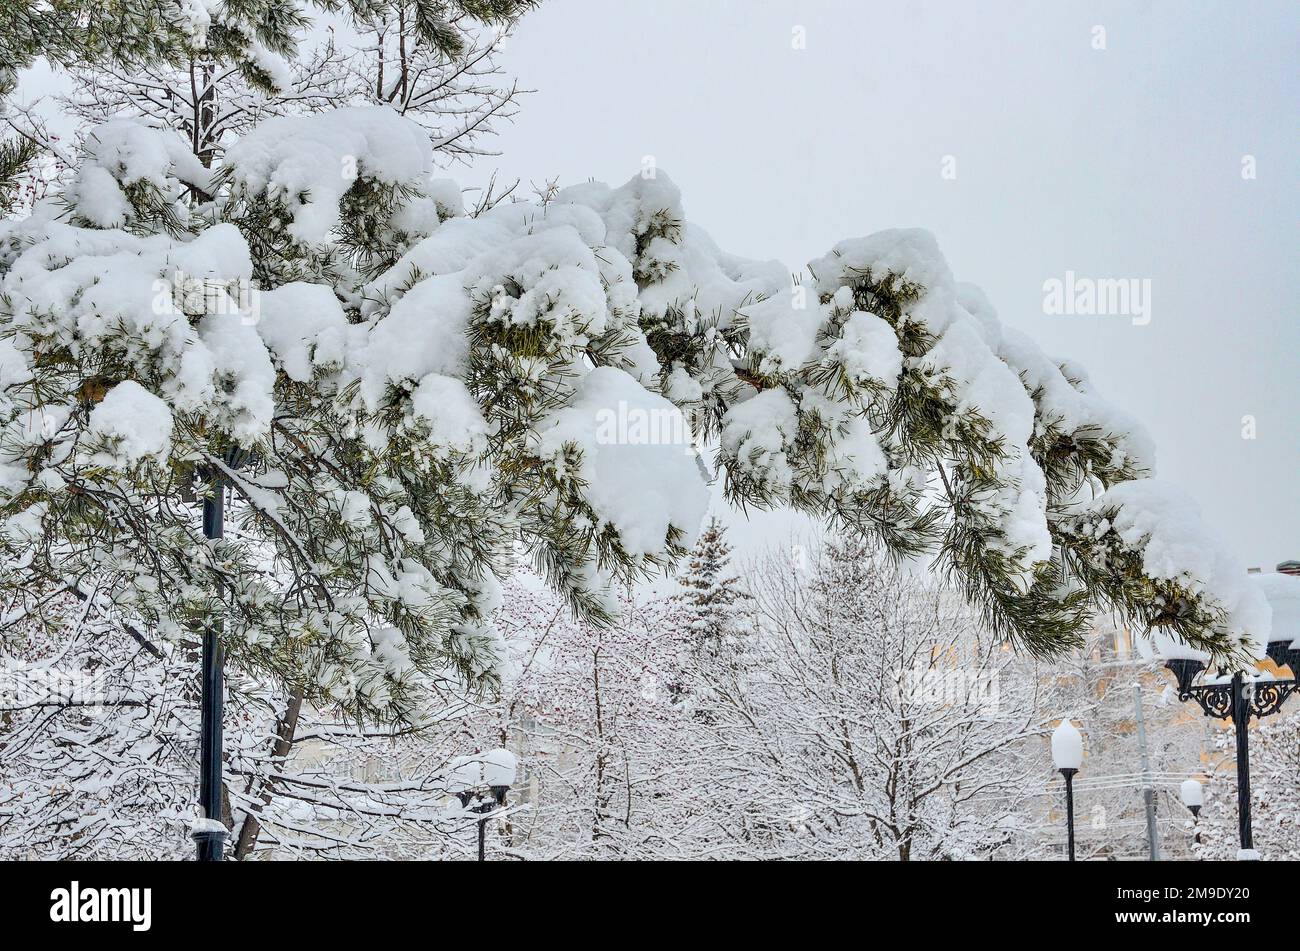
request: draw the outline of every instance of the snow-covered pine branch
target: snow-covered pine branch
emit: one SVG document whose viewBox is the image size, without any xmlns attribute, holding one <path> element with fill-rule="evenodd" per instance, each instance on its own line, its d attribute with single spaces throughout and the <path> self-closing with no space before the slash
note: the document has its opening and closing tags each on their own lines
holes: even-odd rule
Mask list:
<svg viewBox="0 0 1300 951">
<path fill-rule="evenodd" d="M 268 118 L 228 149 L 209 210 L 195 215 L 185 197 L 199 170 L 171 133 L 139 124 L 98 130 L 67 194 L 0 228 L 0 488 L 6 588 L 92 575 L 112 581 L 120 604 L 165 638 L 225 611 L 229 659 L 375 717 L 402 718 L 424 677 L 453 665 L 474 683 L 496 678 L 491 613 L 519 542 L 576 611 L 599 622 L 614 613 L 610 585 L 673 565 L 694 543 L 709 495 L 689 445 L 715 436 L 729 495 L 744 506 L 790 505 L 848 531 L 878 537 L 894 555 L 930 554 L 957 579 L 996 631 L 1046 655 L 1070 647 L 1094 607 L 1115 608 L 1226 657 L 1261 636 L 1268 617 L 1221 558 L 1208 573 L 1165 539 L 1207 536 L 1149 475 L 1152 451 L 1139 426 L 1101 401 L 1075 366 L 1051 362 L 1022 337 L 1003 330 L 980 294 L 956 283 L 928 233 L 897 230 L 842 243 L 812 266 L 812 284 L 793 285 L 781 265 L 734 258 L 684 219 L 678 190 L 663 172 L 638 176 L 620 188 L 581 184 L 540 203 L 510 202 L 465 218 L 456 188 L 438 180 L 426 130 L 386 108 L 354 107 L 311 116 Z M 195 505 L 185 500 L 197 474 L 224 476 L 238 501 L 238 532 L 220 543 L 202 540 Z M 671 421 L 674 439 L 611 434 L 609 415 Z M 255 451 L 258 464 L 236 474 L 219 469 L 232 445 Z"/>
</svg>

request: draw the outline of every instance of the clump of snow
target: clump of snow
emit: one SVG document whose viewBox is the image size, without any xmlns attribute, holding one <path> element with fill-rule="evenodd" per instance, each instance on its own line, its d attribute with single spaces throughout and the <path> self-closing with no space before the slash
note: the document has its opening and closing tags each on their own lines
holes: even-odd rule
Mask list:
<svg viewBox="0 0 1300 951">
<path fill-rule="evenodd" d="M 764 375 L 775 375 L 798 370 L 817 357 L 817 336 L 824 319 L 821 305 L 801 288 L 791 288 L 791 292 L 778 294 L 742 308 L 737 313 L 748 322 L 751 365 Z"/>
<path fill-rule="evenodd" d="M 515 238 L 493 252 L 481 255 L 465 271 L 464 280 L 473 299 L 490 302 L 489 320 L 515 326 L 534 327 L 543 321 L 563 344 L 579 343 L 605 330 L 607 314 L 606 297 L 593 251 L 574 228 L 564 226 Z"/>
<path fill-rule="evenodd" d="M 346 362 L 353 331 L 336 296 L 327 286 L 293 281 L 269 291 L 260 292 L 258 300 L 258 331 L 282 370 L 292 380 L 305 383 L 312 378 L 314 368 L 341 366 Z"/>
<path fill-rule="evenodd" d="M 435 203 L 440 219 L 444 220 L 465 215 L 464 197 L 460 185 L 453 179 L 431 179 L 424 190 L 427 197 Z"/>
<path fill-rule="evenodd" d="M 1139 655 L 1145 659 L 1163 661 L 1177 659 L 1185 659 L 1198 660 L 1204 663 L 1210 662 L 1212 658 L 1209 652 L 1194 648 L 1182 640 L 1162 629 L 1156 628 L 1143 634 L 1139 633 L 1135 638 L 1134 643 Z"/>
<path fill-rule="evenodd" d="M 861 491 L 873 488 L 888 474 L 888 461 L 876 436 L 862 417 L 851 416 L 841 422 L 832 434 L 826 461 L 826 471 L 819 488 L 828 493 Z"/>
<path fill-rule="evenodd" d="M 43 239 L 33 243 L 16 258 L 5 277 L 5 291 L 12 302 L 13 323 L 35 326 L 45 331 L 80 336 L 86 345 L 94 346 L 119 325 L 138 337 L 143 347 L 166 353 L 179 353 L 191 335 L 183 315 L 170 306 L 156 306 L 168 243 L 162 238 L 135 238 L 117 233 L 74 228 L 57 223 L 49 226 Z M 171 300 L 170 285 L 166 287 L 166 303 Z"/>
<path fill-rule="evenodd" d="M 433 456 L 440 459 L 452 452 L 477 455 L 485 450 L 490 429 L 483 417 L 479 406 L 461 380 L 432 372 L 422 379 L 411 396 L 413 414 L 427 425 L 429 433 L 428 440 Z"/>
<path fill-rule="evenodd" d="M 701 384 L 681 365 L 677 364 L 667 375 L 662 384 L 662 394 L 675 404 L 680 406 L 689 404 L 699 401 L 705 393 Z M 645 378 L 637 377 L 644 383 Z"/>
<path fill-rule="evenodd" d="M 955 289 L 952 273 L 932 233 L 921 229 L 892 229 L 837 243 L 828 254 L 809 263 L 809 269 L 815 277 L 815 286 L 819 294 L 832 295 L 841 287 L 851 285 L 865 278 L 879 283 L 892 273 L 902 283 L 920 289 L 919 298 L 908 307 L 908 314 L 935 334 L 944 332 L 954 315 Z"/>
<path fill-rule="evenodd" d="M 737 469 L 780 497 L 787 497 L 792 480 L 793 473 L 788 455 L 798 431 L 798 418 L 795 404 L 785 389 L 777 387 L 763 392 L 730 408 L 723 420 L 721 443 L 722 451 L 735 460 Z"/>
<path fill-rule="evenodd" d="M 788 291 L 791 273 L 781 262 L 774 260 L 753 260 L 721 251 L 705 230 L 688 222 L 683 229 L 683 249 L 686 268 L 694 288 L 693 311 L 716 320 L 721 328 L 729 326 L 732 314 L 750 301 Z"/>
<path fill-rule="evenodd" d="M 366 527 L 372 523 L 371 512 L 371 505 L 369 497 L 363 492 L 353 490 L 349 491 L 340 490 L 334 493 L 335 497 L 340 499 L 339 516 L 344 523 L 354 527 Z"/>
<path fill-rule="evenodd" d="M 415 668 L 409 654 L 409 648 L 405 638 L 400 629 L 390 626 L 385 626 L 372 631 L 371 635 L 373 644 L 372 657 L 382 668 L 387 675 L 395 680 L 399 680 L 413 672 Z"/>
<path fill-rule="evenodd" d="M 212 408 L 216 419 L 240 440 L 264 433 L 271 417 L 274 371 L 262 341 L 234 285 L 248 285 L 252 268 L 246 244 L 237 229 L 227 224 L 214 226 L 187 243 L 160 236 L 138 237 L 120 232 L 78 228 L 55 222 L 44 225 L 41 237 L 16 257 L 4 278 L 3 291 L 11 306 L 9 324 L 14 329 L 28 328 L 72 349 L 108 349 L 131 368 L 133 377 L 161 381 L 157 391 L 181 412 Z"/>
<path fill-rule="evenodd" d="M 903 366 L 903 359 L 894 330 L 885 320 L 871 313 L 856 310 L 845 323 L 838 338 L 826 350 L 824 359 L 838 363 L 850 379 L 858 386 L 874 384 L 889 393 L 895 389 Z"/>
<path fill-rule="evenodd" d="M 214 819 L 200 817 L 192 820 L 191 825 L 191 836 L 197 836 L 216 833 L 219 834 L 227 834 L 230 832 L 221 821 Z"/>
<path fill-rule="evenodd" d="M 266 347 L 255 327 L 235 315 L 216 314 L 203 317 L 198 328 L 200 338 L 213 357 L 221 395 L 213 404 L 214 417 L 242 444 L 248 444 L 268 432 L 274 412 L 273 394 L 275 371 Z"/>
<path fill-rule="evenodd" d="M 164 198 L 173 200 L 179 197 L 178 181 L 204 189 L 211 188 L 211 176 L 180 137 L 170 130 L 151 127 L 145 120 L 130 118 L 110 119 L 90 131 L 84 145 L 84 160 L 65 196 L 77 215 L 98 228 L 120 228 L 132 217 L 132 208 L 123 188 L 143 183 L 154 186 Z"/>
<path fill-rule="evenodd" d="M 549 415 L 538 425 L 537 453 L 563 471 L 563 449 L 571 443 L 582 452 L 579 475 L 586 484 L 581 492 L 602 523 L 609 523 L 618 530 L 623 547 L 634 557 L 663 554 L 670 527 L 682 532 L 684 546 L 692 544 L 708 505 L 709 491 L 697 464 L 688 429 L 680 411 L 665 399 L 649 392 L 624 371 L 608 367 L 592 369 L 576 386 L 570 405 Z"/>
<path fill-rule="evenodd" d="M 996 465 L 1002 486 L 979 504 L 982 511 L 999 526 L 1001 538 L 994 544 L 1009 555 L 1019 553 L 1020 583 L 1027 585 L 1032 577 L 1032 565 L 1051 558 L 1052 542 L 1046 519 L 1046 477 L 1028 449 L 1028 441 L 1033 431 L 1035 412 L 1033 401 L 1015 374 L 989 349 L 979 325 L 971 316 L 958 314 L 927 353 L 918 362 L 918 366 L 943 382 L 952 394 L 956 418 L 971 414 L 988 421 L 1003 441 L 1003 456 Z"/>
<path fill-rule="evenodd" d="M 654 174 L 634 176 L 620 188 L 612 189 L 602 183 L 591 182 L 561 190 L 556 199 L 556 203 L 576 203 L 591 208 L 599 214 L 606 226 L 605 243 L 616 249 L 629 261 L 636 260 L 638 238 L 667 224 L 679 229 L 684 219 L 680 190 L 665 173 L 656 169 Z"/>
<path fill-rule="evenodd" d="M 230 223 L 221 223 L 205 230 L 191 241 L 172 243 L 168 249 L 169 272 L 173 276 L 178 275 L 210 281 L 226 282 L 251 281 L 253 270 L 251 258 L 247 243 L 237 228 Z M 226 311 L 238 311 L 240 302 L 234 299 L 220 303 Z"/>
<path fill-rule="evenodd" d="M 123 227 L 132 215 L 132 205 L 109 172 L 101 167 L 89 164 L 80 170 L 76 179 L 65 193 L 65 197 L 83 219 L 95 226 L 105 228 Z"/>
<path fill-rule="evenodd" d="M 1019 331 L 1008 327 L 1002 329 L 999 354 L 1019 376 L 1027 391 L 1036 394 L 1039 431 L 1050 428 L 1075 439 L 1108 439 L 1115 447 L 1110 464 L 1117 469 L 1127 464 L 1138 475 L 1150 475 L 1155 473 L 1155 444 L 1144 427 L 1131 416 L 1100 398 L 1082 368 L 1066 362 L 1058 363 L 1044 354 L 1034 341 Z"/>
<path fill-rule="evenodd" d="M 408 249 L 397 262 L 363 289 L 367 309 L 393 303 L 400 297 L 400 292 L 417 274 L 426 279 L 461 271 L 474 259 L 500 245 L 511 237 L 511 230 L 490 217 L 457 218 L 444 222 L 428 236 Z"/>
<path fill-rule="evenodd" d="M 213 11 L 219 7 L 220 0 L 179 0 L 179 9 L 176 23 L 190 38 L 196 47 L 202 47 L 206 45 L 208 32 L 211 26 Z"/>
<path fill-rule="evenodd" d="M 125 380 L 111 388 L 90 414 L 89 431 L 104 440 L 106 448 L 95 457 L 98 463 L 122 468 L 132 467 L 147 457 L 163 460 L 169 452 L 173 427 L 172 413 L 165 402 L 132 380 Z"/>
<path fill-rule="evenodd" d="M 8 408 L 6 391 L 29 381 L 32 377 L 31 369 L 24 354 L 8 339 L 0 339 L 0 408 Z"/>
<path fill-rule="evenodd" d="M 28 506 L 5 519 L 0 529 L 0 534 L 7 539 L 19 543 L 34 543 L 40 540 L 44 534 L 43 521 L 49 510 L 49 502 L 41 501 Z"/>
<path fill-rule="evenodd" d="M 363 352 L 358 355 L 363 396 L 371 407 L 379 404 L 387 388 L 392 385 L 415 384 L 430 373 L 461 377 L 466 373 L 469 349 L 467 333 L 472 306 L 460 272 L 430 278 L 417 284 L 394 304 L 388 314 L 377 321 L 370 330 Z"/>
<path fill-rule="evenodd" d="M 715 319 L 725 328 L 739 307 L 780 292 L 788 285 L 788 271 L 777 261 L 752 261 L 722 252 L 703 229 L 685 222 L 680 191 L 666 173 L 657 168 L 652 175 L 638 175 L 616 189 L 595 181 L 562 189 L 555 200 L 557 204 L 578 204 L 595 211 L 605 223 L 604 242 L 634 266 L 641 284 L 640 305 L 645 316 L 666 319 L 670 313 L 683 316 L 687 329 L 693 329 L 701 318 Z"/>
<path fill-rule="evenodd" d="M 287 231 L 296 239 L 311 246 L 325 243 L 340 219 L 339 201 L 359 177 L 371 178 L 381 183 L 419 189 L 429 181 L 433 166 L 432 146 L 427 132 L 416 123 L 385 107 L 357 106 L 306 116 L 276 117 L 261 122 L 227 150 L 225 158 L 235 188 L 250 200 L 269 199 L 283 203 L 291 220 Z"/>
<path fill-rule="evenodd" d="M 268 48 L 255 37 L 249 37 L 245 48 L 250 62 L 265 74 L 271 81 L 276 91 L 281 92 L 293 88 L 293 72 L 284 57 Z"/>
</svg>

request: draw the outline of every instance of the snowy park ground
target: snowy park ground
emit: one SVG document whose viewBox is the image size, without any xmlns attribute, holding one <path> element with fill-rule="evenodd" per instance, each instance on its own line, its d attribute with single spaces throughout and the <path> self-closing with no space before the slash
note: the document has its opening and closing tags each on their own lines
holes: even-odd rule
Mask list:
<svg viewBox="0 0 1300 951">
<path fill-rule="evenodd" d="M 1031 12 L 1010 4 L 657 4 L 652 10 L 573 2 L 315 4 L 312 0 L 127 0 L 114 7 L 67 0 L 0 13 L 0 240 L 0 860 L 149 860 L 228 860 L 1216 861 L 1300 859 L 1300 526 L 1290 484 L 1300 453 L 1293 417 L 1296 193 L 1281 128 L 1293 98 L 1297 18 L 1283 3 L 1197 9 L 1076 3 Z M 1250 740 L 1250 842 L 1238 798 L 1242 740 Z"/>
</svg>

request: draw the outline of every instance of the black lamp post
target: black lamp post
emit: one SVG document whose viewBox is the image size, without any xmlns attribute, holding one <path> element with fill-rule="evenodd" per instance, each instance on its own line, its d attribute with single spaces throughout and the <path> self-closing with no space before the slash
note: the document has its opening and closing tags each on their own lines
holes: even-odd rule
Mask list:
<svg viewBox="0 0 1300 951">
<path fill-rule="evenodd" d="M 224 652 L 221 642 L 221 619 L 217 616 L 205 628 L 202 645 L 199 803 L 203 820 L 196 824 L 191 833 L 196 845 L 196 858 L 200 861 L 221 861 L 228 832 L 221 822 L 223 683 Z M 207 481 L 209 490 L 203 500 L 203 533 L 210 540 L 223 538 L 225 481 L 219 468 L 203 470 L 200 475 Z M 250 462 L 251 455 L 236 446 L 225 453 L 223 462 L 232 471 Z"/>
<path fill-rule="evenodd" d="M 1277 713 L 1287 698 L 1297 690 L 1297 680 L 1246 681 L 1241 671 L 1236 671 L 1230 680 L 1218 680 L 1194 685 L 1193 681 L 1206 665 L 1198 659 L 1179 658 L 1166 661 L 1165 666 L 1175 674 L 1180 701 L 1195 700 L 1206 715 L 1218 719 L 1231 719 L 1235 727 L 1237 788 L 1240 850 L 1243 858 L 1253 857 L 1249 769 L 1249 721 L 1252 716 L 1258 719 Z M 1289 641 L 1274 641 L 1268 645 L 1268 656 L 1280 667 L 1289 666 L 1293 672 L 1300 668 L 1300 651 L 1289 646 Z"/>
<path fill-rule="evenodd" d="M 1068 858 L 1071 862 L 1075 861 L 1075 838 L 1074 803 L 1072 781 L 1081 766 L 1083 753 L 1081 734 L 1066 717 L 1052 734 L 1051 746 L 1054 763 L 1064 778 L 1066 791 L 1068 843 Z"/>
<path fill-rule="evenodd" d="M 477 829 L 477 861 L 486 861 L 486 826 L 491 813 L 505 806 L 507 794 L 515 779 L 516 771 L 516 757 L 507 750 L 498 748 L 476 757 L 461 759 L 449 772 L 449 788 L 456 794 L 465 810 L 478 814 Z M 485 788 L 491 797 L 487 799 L 481 794 Z"/>
</svg>

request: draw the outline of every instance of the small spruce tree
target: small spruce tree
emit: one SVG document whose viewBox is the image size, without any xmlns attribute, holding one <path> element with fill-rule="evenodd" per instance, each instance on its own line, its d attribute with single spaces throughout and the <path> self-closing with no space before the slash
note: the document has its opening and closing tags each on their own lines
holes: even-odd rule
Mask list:
<svg viewBox="0 0 1300 951">
<path fill-rule="evenodd" d="M 740 586 L 738 577 L 732 573 L 730 564 L 731 548 L 727 541 L 725 528 L 715 515 L 707 523 L 690 555 L 685 571 L 679 577 L 679 582 L 685 590 L 675 597 L 681 606 L 682 624 L 688 632 L 687 640 L 697 657 L 718 656 L 737 652 L 743 632 L 740 621 L 748 595 Z"/>
</svg>

